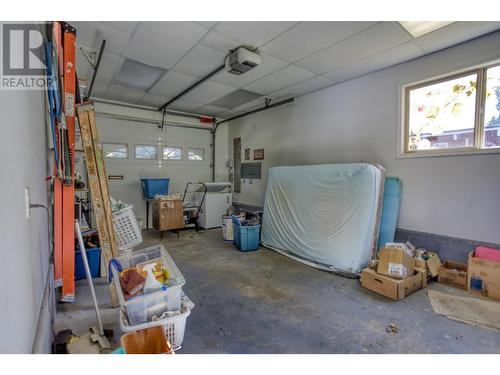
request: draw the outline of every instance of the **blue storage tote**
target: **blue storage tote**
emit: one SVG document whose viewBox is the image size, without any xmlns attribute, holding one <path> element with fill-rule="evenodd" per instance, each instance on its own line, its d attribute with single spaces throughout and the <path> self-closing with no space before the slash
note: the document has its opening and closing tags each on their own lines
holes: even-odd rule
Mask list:
<svg viewBox="0 0 500 375">
<path fill-rule="evenodd" d="M 169 179 L 167 178 L 165 179 L 141 179 L 142 184 L 143 196 L 146 199 L 154 199 L 156 194 L 164 195 L 168 195 L 169 185 Z"/>
<path fill-rule="evenodd" d="M 260 237 L 260 224 L 249 226 L 244 226 L 240 225 L 233 219 L 234 241 L 237 248 L 241 251 L 253 251 L 259 249 Z"/>
<path fill-rule="evenodd" d="M 100 277 L 100 260 L 101 248 L 90 248 L 86 249 L 87 256 L 90 270 L 90 272 L 93 278 Z M 75 274 L 74 276 L 76 280 L 86 279 L 85 269 L 82 256 L 80 251 L 76 251 L 75 256 Z"/>
</svg>

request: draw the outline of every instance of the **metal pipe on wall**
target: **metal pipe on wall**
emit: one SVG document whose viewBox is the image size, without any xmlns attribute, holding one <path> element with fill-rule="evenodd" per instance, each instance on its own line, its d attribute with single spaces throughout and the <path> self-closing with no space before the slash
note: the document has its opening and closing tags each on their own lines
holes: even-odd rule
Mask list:
<svg viewBox="0 0 500 375">
<path fill-rule="evenodd" d="M 211 132 L 212 136 L 212 142 L 213 146 L 212 159 L 213 166 L 212 167 L 212 181 L 215 182 L 215 152 L 216 146 L 215 142 L 216 138 L 216 132 L 219 126 L 220 125 L 227 122 L 247 116 L 256 113 L 290 103 L 294 101 L 294 98 L 290 98 L 273 104 L 267 104 L 263 107 L 252 110 L 220 121 L 214 124 L 214 126 Z"/>
</svg>

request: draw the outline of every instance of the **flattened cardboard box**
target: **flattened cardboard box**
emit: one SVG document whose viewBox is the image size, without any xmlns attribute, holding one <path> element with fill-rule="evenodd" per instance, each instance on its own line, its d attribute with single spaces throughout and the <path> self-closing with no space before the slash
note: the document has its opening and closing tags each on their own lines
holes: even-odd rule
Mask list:
<svg viewBox="0 0 500 375">
<path fill-rule="evenodd" d="M 423 287 L 424 279 L 424 273 L 417 269 L 414 275 L 401 280 L 394 279 L 394 278 L 376 273 L 375 268 L 365 268 L 361 274 L 361 286 L 368 289 L 376 292 L 397 301 L 402 299 Z"/>
<path fill-rule="evenodd" d="M 379 258 L 378 262 L 377 273 L 399 279 L 403 279 L 414 274 L 414 258 L 411 256 L 401 248 L 391 247 L 382 247 L 379 253 Z"/>
<path fill-rule="evenodd" d="M 480 293 L 485 296 L 495 299 L 500 300 L 500 262 L 496 262 L 483 259 L 475 258 L 475 252 L 473 251 L 469 253 L 468 264 L 468 280 L 467 285 L 470 291 Z"/>
<path fill-rule="evenodd" d="M 467 290 L 467 264 L 451 261 L 445 261 L 441 266 L 438 273 L 438 282 L 444 284 L 452 286 L 461 289 Z"/>
</svg>

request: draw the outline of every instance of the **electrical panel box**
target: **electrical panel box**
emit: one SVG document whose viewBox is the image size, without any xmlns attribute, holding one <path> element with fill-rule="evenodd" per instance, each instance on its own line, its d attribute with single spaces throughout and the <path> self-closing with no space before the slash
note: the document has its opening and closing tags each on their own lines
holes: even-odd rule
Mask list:
<svg viewBox="0 0 500 375">
<path fill-rule="evenodd" d="M 261 179 L 261 162 L 252 162 L 250 163 L 242 163 L 241 166 L 241 178 L 244 179 Z"/>
</svg>

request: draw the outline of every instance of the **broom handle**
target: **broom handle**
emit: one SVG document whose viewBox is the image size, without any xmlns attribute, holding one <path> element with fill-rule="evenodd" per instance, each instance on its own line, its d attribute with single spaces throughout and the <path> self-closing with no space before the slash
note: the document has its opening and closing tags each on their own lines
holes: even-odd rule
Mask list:
<svg viewBox="0 0 500 375">
<path fill-rule="evenodd" d="M 99 332 L 101 336 L 104 336 L 104 332 L 100 314 L 97 301 L 91 274 L 87 256 L 78 220 L 75 220 L 75 231 L 77 236 L 80 249 L 88 282 L 93 301 L 97 319 L 99 328 Z"/>
</svg>

